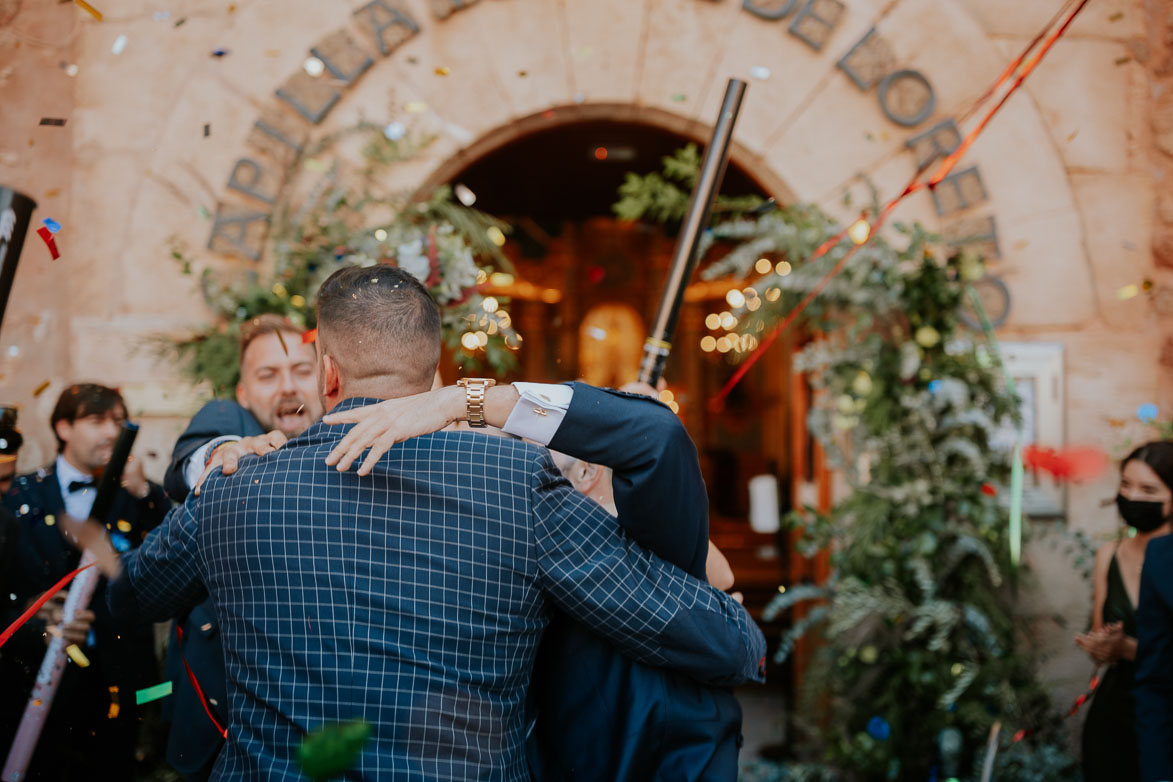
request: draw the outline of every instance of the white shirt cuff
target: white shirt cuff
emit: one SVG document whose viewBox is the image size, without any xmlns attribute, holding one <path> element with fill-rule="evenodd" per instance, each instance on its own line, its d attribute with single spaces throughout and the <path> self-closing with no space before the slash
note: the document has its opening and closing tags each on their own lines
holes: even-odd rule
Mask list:
<svg viewBox="0 0 1173 782">
<path fill-rule="evenodd" d="M 558 431 L 573 398 L 573 387 L 561 384 L 543 384 L 519 382 L 511 384 L 519 393 L 520 399 L 509 416 L 503 428 L 506 433 L 548 446 Z"/>
<path fill-rule="evenodd" d="M 185 481 L 189 489 L 198 481 L 204 470 L 208 452 L 217 445 L 224 442 L 239 441 L 241 437 L 233 435 L 227 435 L 215 438 L 206 443 L 191 454 L 185 463 L 183 472 Z"/>
</svg>

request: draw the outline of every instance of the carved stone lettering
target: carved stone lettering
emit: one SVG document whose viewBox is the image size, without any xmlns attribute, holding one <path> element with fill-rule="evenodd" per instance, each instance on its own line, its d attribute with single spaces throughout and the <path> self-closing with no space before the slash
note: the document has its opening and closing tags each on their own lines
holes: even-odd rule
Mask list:
<svg viewBox="0 0 1173 782">
<path fill-rule="evenodd" d="M 922 171 L 937 160 L 950 154 L 957 149 L 961 142 L 961 134 L 953 119 L 947 119 L 933 126 L 926 131 L 906 141 L 906 147 L 912 151 L 916 159 L 918 171 Z"/>
<path fill-rule="evenodd" d="M 312 55 L 321 60 L 331 75 L 348 86 L 373 65 L 373 59 L 343 30 L 339 30 L 323 39 L 310 50 Z"/>
<path fill-rule="evenodd" d="M 478 0 L 430 0 L 430 5 L 435 16 L 441 19 L 445 19 L 454 13 L 469 7 L 475 4 Z"/>
<path fill-rule="evenodd" d="M 929 80 L 917 70 L 902 69 L 890 73 L 881 80 L 877 89 L 877 94 L 882 111 L 889 120 L 904 127 L 913 127 L 922 123 L 931 115 L 935 107 L 935 93 Z"/>
<path fill-rule="evenodd" d="M 843 70 L 858 88 L 866 92 L 892 70 L 895 64 L 895 57 L 888 42 L 878 34 L 876 28 L 872 27 L 837 63 L 838 67 Z"/>
<path fill-rule="evenodd" d="M 279 174 L 270 173 L 267 169 L 255 160 L 248 158 L 239 158 L 234 166 L 228 181 L 228 188 L 242 193 L 268 204 L 274 204 L 280 187 L 281 178 Z M 266 190 L 270 191 L 272 195 L 267 195 Z"/>
<path fill-rule="evenodd" d="M 276 107 L 265 108 L 260 118 L 256 121 L 247 138 L 247 144 L 256 151 L 274 161 L 283 167 L 289 165 L 301 150 L 307 137 L 307 128 L 302 122 L 290 114 Z"/>
<path fill-rule="evenodd" d="M 987 200 L 987 194 L 976 166 L 960 171 L 956 171 L 943 179 L 932 191 L 934 203 L 939 217 L 962 211 L 973 205 Z"/>
<path fill-rule="evenodd" d="M 958 220 L 944 226 L 942 233 L 947 242 L 951 246 L 973 251 L 979 254 L 986 259 L 996 259 L 1001 257 L 995 216 L 978 217 Z"/>
<path fill-rule="evenodd" d="M 743 9 L 763 19 L 770 20 L 779 20 L 784 18 L 792 12 L 798 0 L 743 0 Z"/>
<path fill-rule="evenodd" d="M 311 123 L 316 125 L 321 122 L 341 97 L 341 94 L 330 85 L 328 80 L 312 77 L 300 69 L 287 80 L 276 92 L 277 96 L 286 102 Z"/>
<path fill-rule="evenodd" d="M 381 55 L 388 56 L 403 43 L 419 32 L 419 26 L 408 13 L 391 0 L 374 0 L 353 13 L 356 20 L 373 38 Z"/>
<path fill-rule="evenodd" d="M 795 17 L 789 28 L 789 33 L 807 44 L 816 51 L 820 51 L 829 40 L 835 28 L 843 16 L 845 5 L 839 0 L 805 0 L 804 4 Z"/>
<path fill-rule="evenodd" d="M 270 214 L 265 212 L 249 211 L 221 203 L 217 207 L 212 229 L 207 246 L 209 250 L 226 254 L 239 256 L 255 261 L 260 260 L 268 230 Z"/>
</svg>

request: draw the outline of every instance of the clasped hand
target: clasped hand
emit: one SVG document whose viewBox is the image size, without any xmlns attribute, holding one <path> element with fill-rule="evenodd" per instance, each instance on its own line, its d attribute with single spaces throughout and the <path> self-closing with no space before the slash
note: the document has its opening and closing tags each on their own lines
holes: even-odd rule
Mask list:
<svg viewBox="0 0 1173 782">
<path fill-rule="evenodd" d="M 1100 630 L 1095 630 L 1075 636 L 1075 643 L 1097 663 L 1102 664 L 1112 664 L 1122 657 L 1125 638 L 1121 621 L 1104 625 Z"/>
</svg>

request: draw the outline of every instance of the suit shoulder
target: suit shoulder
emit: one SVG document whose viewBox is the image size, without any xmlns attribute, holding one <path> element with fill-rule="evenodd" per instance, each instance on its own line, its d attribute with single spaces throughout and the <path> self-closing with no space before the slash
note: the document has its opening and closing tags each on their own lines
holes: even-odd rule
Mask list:
<svg viewBox="0 0 1173 782">
<path fill-rule="evenodd" d="M 251 413 L 237 402 L 233 400 L 221 399 L 216 399 L 205 403 L 193 418 L 193 422 L 197 421 L 226 419 L 231 420 L 246 420 L 251 419 L 255 420 Z"/>
<path fill-rule="evenodd" d="M 544 456 L 548 457 L 548 451 L 545 447 L 509 436 L 500 436 L 478 432 L 458 431 L 456 432 L 440 432 L 416 439 L 421 448 L 430 451 L 441 449 L 443 453 L 456 459 L 472 461 L 491 460 L 500 465 L 513 460 L 519 465 L 532 465 Z"/>
</svg>

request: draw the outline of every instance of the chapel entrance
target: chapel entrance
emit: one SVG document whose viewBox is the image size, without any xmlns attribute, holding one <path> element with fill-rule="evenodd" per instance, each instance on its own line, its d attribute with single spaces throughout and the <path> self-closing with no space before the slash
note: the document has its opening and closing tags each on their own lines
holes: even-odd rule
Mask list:
<svg viewBox="0 0 1173 782">
<path fill-rule="evenodd" d="M 524 341 L 514 379 L 556 382 L 577 379 L 614 387 L 636 378 L 644 338 L 656 312 L 675 244 L 675 227 L 619 221 L 611 210 L 626 174 L 660 171 L 662 158 L 694 140 L 662 128 L 636 122 L 589 120 L 533 131 L 479 156 L 447 179 L 476 193 L 476 207 L 510 222 L 515 229 L 504 249 L 516 268 L 513 278 L 496 276 L 488 292 L 509 299 L 510 314 Z M 780 339 L 737 387 L 721 412 L 712 412 L 706 404 L 736 370 L 728 354 L 714 347 L 712 337 L 725 333 L 708 329 L 705 318 L 730 309 L 724 297 L 735 281 L 702 282 L 697 275 L 690 285 L 666 374 L 668 389 L 661 397 L 677 409 L 698 447 L 710 498 L 711 537 L 731 561 L 747 606 L 754 616 L 791 576 L 785 534 L 754 533 L 749 522 L 749 480 L 763 474 L 777 476 L 782 514 L 790 508 L 792 482 L 811 479 L 805 473 L 805 405 L 790 372 L 791 341 Z M 754 176 L 731 161 L 721 192 L 733 195 L 765 192 Z M 777 635 L 779 627 L 763 625 L 768 635 Z"/>
</svg>

